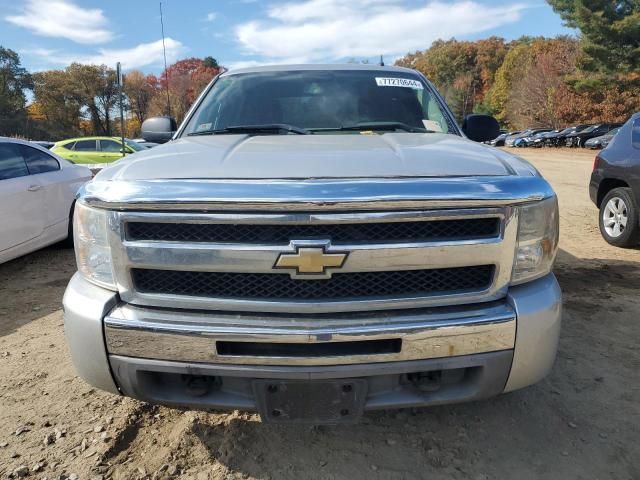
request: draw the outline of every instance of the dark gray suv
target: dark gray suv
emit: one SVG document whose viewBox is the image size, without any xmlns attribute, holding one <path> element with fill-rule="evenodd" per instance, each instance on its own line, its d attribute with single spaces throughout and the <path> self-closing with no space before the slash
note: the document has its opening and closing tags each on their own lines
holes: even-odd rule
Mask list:
<svg viewBox="0 0 640 480">
<path fill-rule="evenodd" d="M 623 247 L 632 247 L 640 244 L 640 113 L 635 113 L 621 128 L 607 148 L 598 153 L 595 160 L 589 188 L 590 197 L 600 210 L 599 217 L 599 224 L 602 235 L 607 242 L 613 245 Z"/>
</svg>

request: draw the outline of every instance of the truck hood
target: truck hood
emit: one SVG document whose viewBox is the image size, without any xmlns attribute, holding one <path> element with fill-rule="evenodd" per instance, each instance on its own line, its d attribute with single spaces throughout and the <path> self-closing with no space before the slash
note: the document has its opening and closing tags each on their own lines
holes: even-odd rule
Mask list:
<svg viewBox="0 0 640 480">
<path fill-rule="evenodd" d="M 128 181 L 174 179 L 295 179 L 437 177 L 537 175 L 536 171 L 526 161 L 500 150 L 451 134 L 388 133 L 381 135 L 336 134 L 251 136 L 247 135 L 219 135 L 186 137 L 130 156 L 113 164 L 99 173 L 96 179 L 101 181 L 118 180 Z"/>
</svg>

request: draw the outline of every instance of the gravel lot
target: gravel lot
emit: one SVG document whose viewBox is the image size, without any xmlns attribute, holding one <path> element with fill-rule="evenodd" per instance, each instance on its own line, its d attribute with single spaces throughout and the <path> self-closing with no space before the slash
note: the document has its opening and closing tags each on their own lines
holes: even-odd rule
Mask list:
<svg viewBox="0 0 640 480">
<path fill-rule="evenodd" d="M 252 414 L 187 412 L 150 406 L 96 391 L 75 376 L 64 341 L 61 299 L 66 284 L 75 269 L 73 251 L 52 247 L 0 266 L 0 478 L 89 478 L 294 479 L 307 478 L 348 479 L 640 479 L 640 349 L 637 342 L 640 337 L 640 251 L 615 249 L 601 240 L 596 221 L 596 209 L 588 200 L 587 186 L 594 153 L 581 151 L 520 149 L 516 151 L 532 161 L 552 183 L 560 198 L 562 233 L 556 271 L 564 292 L 565 313 L 559 353 L 553 373 L 538 385 L 487 401 L 419 410 L 368 414 L 357 427 L 288 427 L 264 425 Z"/>
</svg>

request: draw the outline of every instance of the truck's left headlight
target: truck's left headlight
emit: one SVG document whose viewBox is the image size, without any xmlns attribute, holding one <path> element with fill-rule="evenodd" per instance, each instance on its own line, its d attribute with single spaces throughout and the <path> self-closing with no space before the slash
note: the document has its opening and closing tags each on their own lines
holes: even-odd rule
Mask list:
<svg viewBox="0 0 640 480">
<path fill-rule="evenodd" d="M 116 290 L 115 280 L 113 274 L 111 253 L 108 238 L 108 218 L 107 211 L 89 207 L 77 201 L 74 213 L 74 240 L 77 264 L 79 272 L 88 280 L 98 285 L 109 289 Z"/>
<path fill-rule="evenodd" d="M 519 207 L 518 237 L 512 273 L 512 284 L 516 285 L 537 279 L 551 272 L 557 251 L 559 231 L 559 218 L 557 198 L 553 196 L 542 201 Z"/>
</svg>

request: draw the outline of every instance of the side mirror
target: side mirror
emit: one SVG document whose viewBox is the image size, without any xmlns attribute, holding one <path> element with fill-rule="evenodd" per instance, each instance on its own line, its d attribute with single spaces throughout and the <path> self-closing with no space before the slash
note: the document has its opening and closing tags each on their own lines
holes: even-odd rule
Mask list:
<svg viewBox="0 0 640 480">
<path fill-rule="evenodd" d="M 165 116 L 161 117 L 151 117 L 144 121 L 141 126 L 141 135 L 147 142 L 160 143 L 166 143 L 172 138 L 177 128 L 177 124 L 174 118 Z"/>
<path fill-rule="evenodd" d="M 480 142 L 491 140 L 499 136 L 500 132 L 499 124 L 496 119 L 491 116 L 478 114 L 473 114 L 465 117 L 462 127 L 462 129 L 466 136 L 473 141 Z"/>
</svg>

